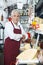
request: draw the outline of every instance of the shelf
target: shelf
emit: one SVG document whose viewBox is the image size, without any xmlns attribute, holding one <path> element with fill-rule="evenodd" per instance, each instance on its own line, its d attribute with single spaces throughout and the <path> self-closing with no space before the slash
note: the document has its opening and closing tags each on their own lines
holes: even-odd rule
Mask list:
<svg viewBox="0 0 43 65">
<path fill-rule="evenodd" d="M 27 15 L 19 15 L 22 16 L 29 16 Z"/>
<path fill-rule="evenodd" d="M 20 16 L 20 21 L 28 21 L 28 16 Z"/>
<path fill-rule="evenodd" d="M 2 40 L 4 39 L 0 39 L 0 41 Z"/>
</svg>

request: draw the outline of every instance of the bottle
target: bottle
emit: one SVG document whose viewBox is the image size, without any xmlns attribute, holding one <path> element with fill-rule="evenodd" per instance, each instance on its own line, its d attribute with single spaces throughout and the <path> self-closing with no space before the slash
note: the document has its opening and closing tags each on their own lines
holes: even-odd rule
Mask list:
<svg viewBox="0 0 43 65">
<path fill-rule="evenodd" d="M 3 21 L 3 13 L 1 16 L 1 21 Z"/>
</svg>

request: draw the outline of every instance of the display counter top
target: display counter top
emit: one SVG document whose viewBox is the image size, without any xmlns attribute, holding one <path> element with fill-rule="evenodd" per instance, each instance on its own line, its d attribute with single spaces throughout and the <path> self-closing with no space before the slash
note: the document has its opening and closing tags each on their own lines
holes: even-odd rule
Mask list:
<svg viewBox="0 0 43 65">
<path fill-rule="evenodd" d="M 18 60 L 17 63 L 22 64 L 34 64 L 39 63 L 39 61 L 37 57 L 37 49 L 30 49 L 26 50 L 19 54 L 16 58 Z"/>
<path fill-rule="evenodd" d="M 39 60 L 36 58 L 32 60 L 28 60 L 22 61 L 23 60 L 18 60 L 19 64 L 30 64 L 39 63 Z"/>
</svg>

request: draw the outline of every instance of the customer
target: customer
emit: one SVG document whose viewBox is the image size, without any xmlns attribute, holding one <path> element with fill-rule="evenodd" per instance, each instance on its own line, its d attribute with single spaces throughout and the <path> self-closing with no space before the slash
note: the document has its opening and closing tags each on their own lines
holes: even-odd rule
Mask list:
<svg viewBox="0 0 43 65">
<path fill-rule="evenodd" d="M 43 41 L 42 39 L 39 43 L 40 50 L 40 54 L 38 56 L 39 62 L 40 60 L 40 65 L 43 65 Z"/>
<path fill-rule="evenodd" d="M 28 38 L 27 34 L 26 34 L 21 25 L 19 20 L 20 16 L 19 12 L 17 11 L 19 10 L 13 10 L 11 13 L 11 18 L 12 18 L 11 22 L 7 22 L 5 26 L 5 38 L 4 51 L 4 65 L 11 65 L 13 61 L 14 65 L 15 65 L 16 58 L 19 53 L 20 43 L 23 39 L 23 41 L 26 40 Z"/>
</svg>

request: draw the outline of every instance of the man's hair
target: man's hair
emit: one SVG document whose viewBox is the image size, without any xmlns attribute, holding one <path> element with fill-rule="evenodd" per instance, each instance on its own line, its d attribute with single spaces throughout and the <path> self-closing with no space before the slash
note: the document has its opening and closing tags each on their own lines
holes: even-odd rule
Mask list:
<svg viewBox="0 0 43 65">
<path fill-rule="evenodd" d="M 15 9 L 11 11 L 11 16 L 14 15 L 15 12 L 16 12 L 20 14 L 17 8 L 16 11 Z"/>
</svg>

